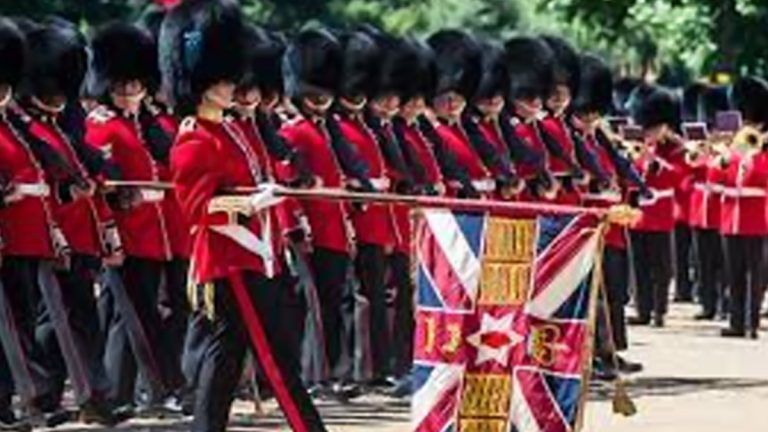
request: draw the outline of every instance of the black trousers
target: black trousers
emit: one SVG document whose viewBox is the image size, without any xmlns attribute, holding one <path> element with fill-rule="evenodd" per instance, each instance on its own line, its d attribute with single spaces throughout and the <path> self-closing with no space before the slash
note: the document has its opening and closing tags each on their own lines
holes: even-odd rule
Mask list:
<svg viewBox="0 0 768 432">
<path fill-rule="evenodd" d="M 321 308 L 322 321 L 326 347 L 327 363 L 330 370 L 338 370 L 342 361 L 343 345 L 343 299 L 345 292 L 350 262 L 350 256 L 345 253 L 317 247 L 312 253 L 310 259 Z"/>
<path fill-rule="evenodd" d="M 358 244 L 358 251 L 355 262 L 359 291 L 355 296 L 355 305 L 356 327 L 354 332 L 357 336 L 364 364 L 358 376 L 364 379 L 369 378 L 373 380 L 386 378 L 391 371 L 390 362 L 392 355 L 387 310 L 387 294 L 385 282 L 387 258 L 383 246 L 368 244 Z"/>
<path fill-rule="evenodd" d="M 754 236 L 727 235 L 725 239 L 725 248 L 728 264 L 731 294 L 730 305 L 730 325 L 732 329 L 743 331 L 747 327 L 755 330 L 759 328 L 760 316 L 760 309 L 762 302 L 764 288 L 763 284 L 764 276 L 764 236 Z"/>
<path fill-rule="evenodd" d="M 690 273 L 691 255 L 694 250 L 693 245 L 693 232 L 689 225 L 681 223 L 676 223 L 674 234 L 675 248 L 675 278 L 676 282 L 675 289 L 675 298 L 679 300 L 691 300 L 693 296 L 693 284 Z M 699 256 L 694 258 L 698 260 Z"/>
<path fill-rule="evenodd" d="M 23 404 L 46 410 L 52 410 L 58 407 L 58 395 L 50 373 L 52 368 L 44 348 L 35 339 L 41 301 L 41 293 L 38 276 L 41 260 L 37 258 L 6 256 L 0 271 L 2 282 L 2 295 L 0 309 L 0 335 L 7 365 L 13 378 L 15 391 L 21 398 Z"/>
<path fill-rule="evenodd" d="M 389 257 L 390 277 L 390 283 L 395 287 L 394 316 L 391 335 L 394 349 L 394 364 L 393 371 L 396 376 L 402 376 L 407 374 L 411 368 L 413 356 L 413 335 L 415 326 L 414 307 L 414 287 L 411 277 L 410 258 L 407 254 L 396 252 Z"/>
<path fill-rule="evenodd" d="M 597 355 L 612 355 L 611 347 L 618 351 L 622 351 L 628 349 L 628 341 L 625 312 L 624 308 L 628 301 L 629 263 L 627 251 L 623 249 L 606 246 L 604 250 L 603 261 L 603 277 L 604 289 L 602 293 L 607 301 L 608 317 L 610 321 L 611 331 L 610 336 L 613 340 L 613 348 L 608 340 L 608 327 L 606 319 L 605 308 L 602 303 L 598 304 L 597 339 Z"/>
<path fill-rule="evenodd" d="M 281 284 L 277 281 L 253 272 L 241 272 L 223 280 L 216 281 L 215 314 L 210 324 L 210 334 L 200 370 L 196 396 L 195 415 L 191 428 L 192 432 L 218 432 L 225 431 L 235 390 L 242 374 L 243 362 L 247 349 L 252 348 L 260 365 L 268 379 L 289 423 L 293 430 L 324 431 L 325 427 L 302 383 L 298 372 L 298 359 L 293 356 L 286 327 L 281 314 L 282 299 Z"/>
<path fill-rule="evenodd" d="M 668 305 L 669 285 L 672 276 L 671 259 L 671 232 L 650 232 L 632 231 L 631 240 L 635 273 L 637 281 L 637 290 L 636 295 L 638 314 L 641 319 L 649 319 L 652 313 L 661 318 L 667 313 Z"/>
<path fill-rule="evenodd" d="M 167 380 L 171 390 L 183 387 L 185 380 L 181 368 L 181 359 L 184 349 L 184 343 L 187 331 L 187 327 L 190 311 L 189 303 L 187 297 L 187 283 L 189 267 L 189 261 L 181 258 L 175 258 L 165 264 L 164 272 L 165 282 L 161 287 L 159 294 L 159 310 L 162 328 L 162 340 L 169 352 L 170 361 Z"/>
<path fill-rule="evenodd" d="M 41 314 L 38 320 L 36 335 L 38 342 L 44 347 L 49 362 L 51 381 L 60 400 L 63 393 L 65 381 L 69 377 L 73 385 L 78 403 L 103 401 L 108 398 L 110 385 L 103 362 L 104 347 L 96 302 L 94 285 L 101 268 L 101 261 L 99 257 L 75 254 L 71 258 L 71 267 L 66 271 L 57 271 L 56 276 L 60 286 L 61 294 L 67 326 L 56 328 L 61 325 L 48 308 L 42 298 L 38 308 Z M 62 340 L 62 332 L 66 333 Z"/>
<path fill-rule="evenodd" d="M 150 397 L 155 401 L 162 399 L 172 387 L 169 379 L 174 369 L 174 362 L 172 356 L 172 348 L 165 345 L 158 305 L 158 294 L 163 278 L 165 262 L 128 256 L 119 272 L 119 281 L 114 278 L 110 279 L 109 286 L 116 307 L 110 323 L 105 352 L 105 363 L 112 387 L 111 399 L 120 405 L 133 403 L 137 377 L 140 368 L 150 387 Z"/>
<path fill-rule="evenodd" d="M 722 237 L 717 229 L 696 229 L 694 232 L 694 238 L 697 251 L 698 260 L 697 260 L 700 285 L 699 299 L 702 307 L 702 314 L 713 316 L 717 313 L 718 305 L 722 297 L 722 292 L 724 288 L 724 262 Z"/>
</svg>

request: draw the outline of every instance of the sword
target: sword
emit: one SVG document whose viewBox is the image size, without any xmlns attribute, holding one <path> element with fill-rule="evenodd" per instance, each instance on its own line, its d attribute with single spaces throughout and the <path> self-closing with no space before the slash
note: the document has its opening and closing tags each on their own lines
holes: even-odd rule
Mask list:
<svg viewBox="0 0 768 432">
<path fill-rule="evenodd" d="M 125 322 L 128 339 L 132 350 L 138 361 L 138 365 L 147 378 L 151 382 L 153 392 L 157 390 L 164 390 L 163 380 L 160 373 L 159 365 L 156 359 L 145 330 L 130 298 L 128 295 L 121 276 L 116 267 L 107 267 L 105 273 L 108 288 L 114 297 L 115 304 L 117 308 L 117 312 Z"/>
</svg>

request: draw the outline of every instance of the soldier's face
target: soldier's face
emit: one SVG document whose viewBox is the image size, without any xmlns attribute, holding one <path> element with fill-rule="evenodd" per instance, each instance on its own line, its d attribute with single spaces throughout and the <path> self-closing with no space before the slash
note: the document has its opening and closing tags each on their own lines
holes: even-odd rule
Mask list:
<svg viewBox="0 0 768 432">
<path fill-rule="evenodd" d="M 58 113 L 64 110 L 66 106 L 67 100 L 66 95 L 48 95 L 37 98 L 33 98 L 33 102 L 42 110 L 50 113 Z"/>
<path fill-rule="evenodd" d="M 342 107 L 347 110 L 353 112 L 357 112 L 362 111 L 367 101 L 366 97 L 362 95 L 354 95 L 356 96 L 345 97 L 340 97 L 339 101 Z"/>
<path fill-rule="evenodd" d="M 260 104 L 262 100 L 261 91 L 257 88 L 252 88 L 250 89 L 245 89 L 237 90 L 235 94 L 235 100 L 238 107 L 240 108 L 252 110 L 256 108 Z"/>
<path fill-rule="evenodd" d="M 405 103 L 401 106 L 400 113 L 401 116 L 408 120 L 414 119 L 424 113 L 426 107 L 426 103 L 423 97 L 418 96 L 410 99 Z"/>
<path fill-rule="evenodd" d="M 504 98 L 500 95 L 496 95 L 489 98 L 485 98 L 478 100 L 475 104 L 477 108 L 483 115 L 490 116 L 494 116 L 499 114 L 502 110 L 504 106 Z"/>
<path fill-rule="evenodd" d="M 131 81 L 120 82 L 112 85 L 110 92 L 113 103 L 119 108 L 126 110 L 134 111 L 137 110 L 146 94 L 146 87 L 138 80 L 129 80 Z"/>
<path fill-rule="evenodd" d="M 439 116 L 457 117 L 461 115 L 466 105 L 466 99 L 461 95 L 454 91 L 444 93 L 435 98 L 434 105 L 435 110 Z"/>
<path fill-rule="evenodd" d="M 314 94 L 309 94 L 301 99 L 305 109 L 311 113 L 318 115 L 324 115 L 330 108 L 334 100 L 332 95 L 328 93 L 318 93 Z"/>
<path fill-rule="evenodd" d="M 525 119 L 532 119 L 536 117 L 542 110 L 542 103 L 541 98 L 537 97 L 531 97 L 527 98 L 516 99 L 514 102 L 514 108 L 516 113 Z"/>
<path fill-rule="evenodd" d="M 662 141 L 667 135 L 669 130 L 666 124 L 659 125 L 644 129 L 643 134 L 646 142 L 653 143 Z"/>
<path fill-rule="evenodd" d="M 204 102 L 215 108 L 223 110 L 230 109 L 234 104 L 234 96 L 236 85 L 230 82 L 221 82 L 212 86 L 204 93 L 203 98 Z"/>
<path fill-rule="evenodd" d="M 571 92 L 567 85 L 558 84 L 549 97 L 546 102 L 547 108 L 556 115 L 562 114 L 568 107 L 571 101 Z"/>
<path fill-rule="evenodd" d="M 400 111 L 400 96 L 392 94 L 378 97 L 371 101 L 371 108 L 379 115 L 386 118 L 394 117 Z"/>
<path fill-rule="evenodd" d="M 278 92 L 270 91 L 262 95 L 262 100 L 260 106 L 263 109 L 269 111 L 273 110 L 277 106 L 280 101 L 280 95 Z"/>
</svg>

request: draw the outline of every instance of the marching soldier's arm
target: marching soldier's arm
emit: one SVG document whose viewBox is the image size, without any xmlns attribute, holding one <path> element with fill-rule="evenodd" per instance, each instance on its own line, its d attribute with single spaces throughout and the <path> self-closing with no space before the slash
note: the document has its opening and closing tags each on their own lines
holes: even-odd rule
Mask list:
<svg viewBox="0 0 768 432">
<path fill-rule="evenodd" d="M 597 181 L 604 184 L 609 182 L 610 180 L 604 169 L 599 165 L 597 154 L 589 148 L 581 137 L 572 131 L 569 131 L 573 140 L 577 159 L 580 165 L 584 167 Z"/>
<path fill-rule="evenodd" d="M 493 172 L 498 173 L 502 182 L 511 182 L 514 175 L 514 170 L 509 157 L 505 152 L 501 153 L 496 151 L 492 144 L 487 141 L 483 136 L 475 120 L 468 116 L 464 116 L 462 125 L 472 146 L 480 157 L 484 165 Z"/>
<path fill-rule="evenodd" d="M 361 189 L 371 192 L 376 191 L 370 180 L 369 168 L 365 160 L 361 158 L 354 147 L 348 143 L 344 137 L 339 125 L 333 114 L 328 114 L 326 124 L 330 139 L 330 143 L 343 172 L 349 177 L 357 181 Z"/>
<path fill-rule="evenodd" d="M 473 185 L 469 174 L 465 168 L 459 163 L 454 154 L 447 150 L 441 138 L 430 121 L 426 116 L 422 116 L 418 121 L 419 128 L 424 137 L 431 143 L 432 147 L 443 177 L 448 181 L 455 181 L 461 184 L 463 194 L 468 197 L 477 197 L 480 195 Z"/>
<path fill-rule="evenodd" d="M 522 139 L 516 133 L 510 117 L 506 112 L 501 112 L 499 119 L 499 128 L 504 141 L 508 148 L 510 157 L 514 163 L 519 164 L 538 167 L 541 171 L 545 169 L 545 156 L 524 143 Z"/>
</svg>

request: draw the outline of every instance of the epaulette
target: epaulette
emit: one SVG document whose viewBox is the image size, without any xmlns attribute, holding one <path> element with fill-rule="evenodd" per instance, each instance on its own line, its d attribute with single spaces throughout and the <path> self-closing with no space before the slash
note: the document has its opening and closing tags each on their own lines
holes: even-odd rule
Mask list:
<svg viewBox="0 0 768 432">
<path fill-rule="evenodd" d="M 88 120 L 98 124 L 103 124 L 116 117 L 116 113 L 104 105 L 100 105 L 93 109 L 88 115 Z"/>
<path fill-rule="evenodd" d="M 197 128 L 197 123 L 196 118 L 192 116 L 188 116 L 183 119 L 179 127 L 179 133 L 187 133 L 195 131 Z"/>
</svg>

